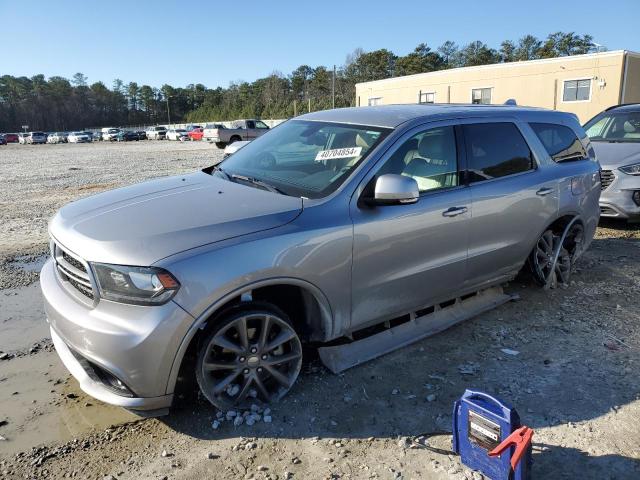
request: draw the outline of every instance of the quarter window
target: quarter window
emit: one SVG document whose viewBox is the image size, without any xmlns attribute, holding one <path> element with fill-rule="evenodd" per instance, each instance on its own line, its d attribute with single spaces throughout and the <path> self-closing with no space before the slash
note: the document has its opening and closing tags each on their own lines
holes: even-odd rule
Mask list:
<svg viewBox="0 0 640 480">
<path fill-rule="evenodd" d="M 491 104 L 491 88 L 480 88 L 478 89 L 472 89 L 472 104 Z"/>
<path fill-rule="evenodd" d="M 533 169 L 535 165 L 531 150 L 515 124 L 506 122 L 504 123 L 487 123 L 463 125 L 465 141 L 469 163 L 469 178 L 471 182 L 483 181 L 529 171 Z"/>
<path fill-rule="evenodd" d="M 435 103 L 435 92 L 420 92 L 419 97 L 419 103 L 422 104 L 431 103 Z"/>
<path fill-rule="evenodd" d="M 530 125 L 553 160 L 558 163 L 570 161 L 583 160 L 588 157 L 581 142 L 576 135 L 570 128 L 561 125 L 542 123 L 531 123 Z"/>
<path fill-rule="evenodd" d="M 448 126 L 428 130 L 415 135 L 401 145 L 387 161 L 377 174 L 398 174 L 414 178 L 418 184 L 420 192 L 452 187 L 459 185 L 456 143 L 454 127 Z"/>
<path fill-rule="evenodd" d="M 582 101 L 589 101 L 591 93 L 591 79 L 580 79 L 578 80 L 568 80 L 564 81 L 563 94 L 563 102 Z"/>
</svg>

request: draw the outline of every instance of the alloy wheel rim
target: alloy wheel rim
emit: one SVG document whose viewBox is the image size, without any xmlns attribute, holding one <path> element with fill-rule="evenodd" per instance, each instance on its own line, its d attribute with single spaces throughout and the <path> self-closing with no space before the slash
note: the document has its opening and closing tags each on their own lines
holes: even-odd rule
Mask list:
<svg viewBox="0 0 640 480">
<path fill-rule="evenodd" d="M 301 343 L 294 329 L 286 322 L 276 316 L 264 313 L 240 316 L 225 326 L 209 341 L 201 367 L 205 389 L 216 405 L 223 408 L 229 408 L 259 399 L 265 402 L 276 401 L 286 394 L 296 380 L 301 368 L 302 360 L 302 348 Z"/>
<path fill-rule="evenodd" d="M 575 257 L 581 251 L 584 234 L 584 228 L 579 224 L 575 224 L 571 229 L 566 237 L 558 256 L 554 271 L 557 281 L 564 284 L 568 282 Z M 559 240 L 549 229 L 542 234 L 537 243 L 534 258 L 534 268 L 539 277 L 544 281 L 548 281 L 551 272 L 554 250 Z"/>
</svg>

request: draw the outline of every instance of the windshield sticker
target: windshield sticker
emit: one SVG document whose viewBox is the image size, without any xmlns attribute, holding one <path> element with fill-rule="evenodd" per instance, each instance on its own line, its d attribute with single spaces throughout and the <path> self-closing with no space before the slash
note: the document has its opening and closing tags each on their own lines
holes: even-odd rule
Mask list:
<svg viewBox="0 0 640 480">
<path fill-rule="evenodd" d="M 342 148 L 326 150 L 319 151 L 315 157 L 315 161 L 322 161 L 341 158 L 348 158 L 355 157 L 360 155 L 363 147 L 351 147 L 349 148 Z"/>
</svg>

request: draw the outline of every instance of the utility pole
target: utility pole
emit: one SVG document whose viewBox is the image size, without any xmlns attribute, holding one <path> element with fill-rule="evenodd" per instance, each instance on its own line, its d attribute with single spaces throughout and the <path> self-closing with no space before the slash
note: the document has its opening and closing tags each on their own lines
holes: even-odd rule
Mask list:
<svg viewBox="0 0 640 480">
<path fill-rule="evenodd" d="M 336 109 L 335 108 L 335 89 L 336 71 L 336 67 L 337 66 L 333 65 L 332 88 L 332 108 Z"/>
<path fill-rule="evenodd" d="M 168 119 L 168 123 L 167 128 L 170 128 L 171 121 L 170 118 L 170 109 L 169 100 L 170 96 L 168 95 L 166 95 L 167 111 Z"/>
<path fill-rule="evenodd" d="M 311 100 L 309 97 L 308 102 L 308 111 L 310 114 L 311 110 Z"/>
</svg>

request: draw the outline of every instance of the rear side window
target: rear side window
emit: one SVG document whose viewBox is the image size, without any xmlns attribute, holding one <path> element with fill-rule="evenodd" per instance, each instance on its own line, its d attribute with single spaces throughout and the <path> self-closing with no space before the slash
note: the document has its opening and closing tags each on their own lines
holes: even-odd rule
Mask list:
<svg viewBox="0 0 640 480">
<path fill-rule="evenodd" d="M 535 165 L 531 150 L 515 124 L 506 122 L 504 123 L 486 123 L 466 125 L 463 126 L 468 159 L 469 182 L 475 182 L 493 179 L 524 172 L 534 169 Z"/>
<path fill-rule="evenodd" d="M 571 128 L 562 125 L 543 123 L 531 123 L 530 125 L 553 160 L 558 163 L 562 162 L 582 160 L 586 159 L 587 155 L 582 144 Z"/>
</svg>

